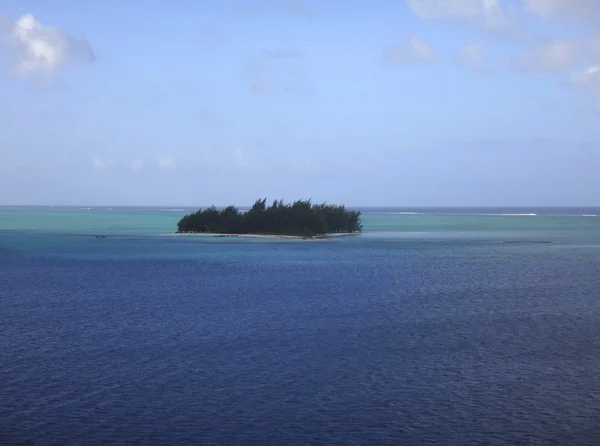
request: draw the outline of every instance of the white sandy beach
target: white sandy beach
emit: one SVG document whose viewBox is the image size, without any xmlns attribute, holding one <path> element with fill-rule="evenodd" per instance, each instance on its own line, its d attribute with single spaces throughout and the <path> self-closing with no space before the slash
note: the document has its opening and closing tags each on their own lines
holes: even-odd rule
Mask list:
<svg viewBox="0 0 600 446">
<path fill-rule="evenodd" d="M 319 240 L 326 240 L 333 237 L 352 236 L 356 236 L 361 233 L 335 233 L 310 237 L 286 235 L 266 234 L 230 234 L 208 233 L 169 233 L 162 235 L 168 236 L 191 237 L 211 237 L 228 238 L 232 237 L 249 238 L 283 239 Z"/>
</svg>

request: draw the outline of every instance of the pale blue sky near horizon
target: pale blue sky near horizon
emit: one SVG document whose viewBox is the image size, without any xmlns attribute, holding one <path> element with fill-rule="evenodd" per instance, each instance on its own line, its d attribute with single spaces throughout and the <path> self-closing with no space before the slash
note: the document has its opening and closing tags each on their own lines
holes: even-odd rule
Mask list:
<svg viewBox="0 0 600 446">
<path fill-rule="evenodd" d="M 314 200 L 373 206 L 599 206 L 600 126 L 600 0 L 469 0 L 291 1 L 281 0 L 201 2 L 185 1 L 78 2 L 73 0 L 1 0 L 0 5 L 0 205 L 142 205 L 248 204 L 258 197 Z"/>
</svg>

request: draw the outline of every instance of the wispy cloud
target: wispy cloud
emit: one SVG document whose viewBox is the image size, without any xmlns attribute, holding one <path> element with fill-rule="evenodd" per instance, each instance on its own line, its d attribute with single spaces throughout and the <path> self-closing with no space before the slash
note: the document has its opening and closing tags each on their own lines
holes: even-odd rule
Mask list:
<svg viewBox="0 0 600 446">
<path fill-rule="evenodd" d="M 304 71 L 303 66 L 295 61 L 300 56 L 295 53 L 277 52 L 274 54 L 267 54 L 252 60 L 246 66 L 246 72 L 248 73 L 250 90 L 259 95 L 269 95 L 277 93 L 302 94 L 300 95 L 308 94 L 313 91 L 310 80 Z"/>
<path fill-rule="evenodd" d="M 500 30 L 508 28 L 512 26 L 514 22 L 514 15 L 511 7 L 508 2 L 503 2 L 499 0 L 408 0 L 407 3 L 410 10 L 424 20 L 439 21 L 450 21 L 467 23 L 493 30 Z"/>
<path fill-rule="evenodd" d="M 532 13 L 542 18 L 546 19 L 575 21 L 580 24 L 585 24 L 595 26 L 600 24 L 600 3 L 596 0 L 522 0 L 527 10 Z"/>
<path fill-rule="evenodd" d="M 92 167 L 97 170 L 105 170 L 111 168 L 115 166 L 115 161 L 111 158 L 105 158 L 97 156 L 92 159 Z"/>
<path fill-rule="evenodd" d="M 572 73 L 570 79 L 571 83 L 576 86 L 585 90 L 591 91 L 595 93 L 600 93 L 600 65 L 593 65 L 581 71 L 577 71 Z"/>
<path fill-rule="evenodd" d="M 12 68 L 13 73 L 17 75 L 27 75 L 37 73 L 52 73 L 75 61 L 82 61 L 89 62 L 95 60 L 95 55 L 87 40 L 78 39 L 58 28 L 43 24 L 29 13 L 20 17 L 15 23 L 6 18 L 0 20 L 0 44 L 8 49 L 13 59 Z"/>
<path fill-rule="evenodd" d="M 430 46 L 421 40 L 415 37 L 410 37 L 406 45 L 400 47 L 389 49 L 384 52 L 384 58 L 387 62 L 394 63 L 406 63 L 418 61 L 432 62 L 435 58 L 435 52 Z"/>
<path fill-rule="evenodd" d="M 577 62 L 578 48 L 575 43 L 565 40 L 553 40 L 555 41 L 546 42 L 531 48 L 526 48 L 515 60 L 517 67 L 523 70 L 533 72 L 548 72 L 565 70 L 572 67 Z"/>
<path fill-rule="evenodd" d="M 165 155 L 160 157 L 157 161 L 157 165 L 161 170 L 166 171 L 170 171 L 175 169 L 176 165 L 175 161 L 171 156 Z"/>
<path fill-rule="evenodd" d="M 566 82 L 578 87 L 583 92 L 594 92 L 598 90 L 598 74 L 595 68 L 600 66 L 600 0 L 406 0 L 407 8 L 424 21 L 445 22 L 477 31 L 478 42 L 468 43 L 455 54 L 455 59 L 476 73 L 487 74 L 511 71 L 523 74 L 544 74 L 565 77 L 556 79 L 557 85 Z M 394 50 L 387 53 L 389 61 L 404 62 L 428 59 L 417 54 L 428 55 L 427 51 L 418 52 L 413 44 L 409 49 Z M 573 25 L 577 26 L 577 32 L 573 33 Z M 481 30 L 490 32 L 481 34 Z"/>
</svg>

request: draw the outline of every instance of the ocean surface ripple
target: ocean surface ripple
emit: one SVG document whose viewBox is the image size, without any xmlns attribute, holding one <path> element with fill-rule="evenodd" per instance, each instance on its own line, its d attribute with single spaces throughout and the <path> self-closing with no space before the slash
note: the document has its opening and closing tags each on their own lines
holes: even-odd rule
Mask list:
<svg viewBox="0 0 600 446">
<path fill-rule="evenodd" d="M 572 244 L 505 244 L 479 240 L 431 240 L 369 237 L 332 242 L 225 242 L 185 241 L 161 237 L 96 239 L 76 236 L 0 234 L 0 444 L 145 444 L 376 445 L 425 444 L 598 444 L 600 439 L 600 240 Z"/>
</svg>

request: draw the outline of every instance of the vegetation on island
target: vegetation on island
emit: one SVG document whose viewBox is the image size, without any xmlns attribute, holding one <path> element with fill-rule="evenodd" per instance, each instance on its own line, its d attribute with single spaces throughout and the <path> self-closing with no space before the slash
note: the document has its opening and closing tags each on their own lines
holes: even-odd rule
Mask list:
<svg viewBox="0 0 600 446">
<path fill-rule="evenodd" d="M 293 236 L 312 237 L 325 234 L 362 232 L 361 212 L 348 210 L 344 206 L 324 204 L 312 204 L 310 200 L 300 200 L 287 204 L 280 200 L 275 200 L 270 206 L 266 206 L 266 199 L 258 199 L 248 211 L 244 212 L 240 211 L 233 205 L 220 210 L 213 206 L 185 216 L 178 222 L 178 233 L 250 234 L 292 235 Z"/>
</svg>

